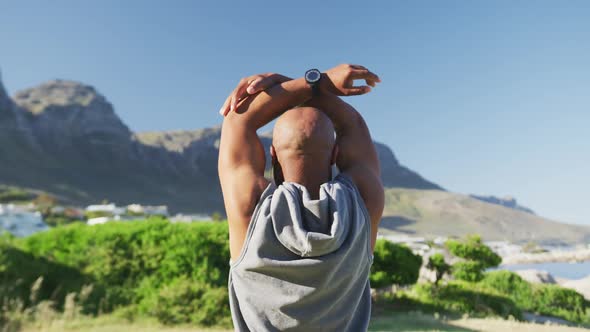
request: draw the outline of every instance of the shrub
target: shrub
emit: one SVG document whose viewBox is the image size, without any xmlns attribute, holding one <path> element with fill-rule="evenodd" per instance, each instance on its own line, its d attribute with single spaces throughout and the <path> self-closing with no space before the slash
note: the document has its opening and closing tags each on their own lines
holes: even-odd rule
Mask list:
<svg viewBox="0 0 590 332">
<path fill-rule="evenodd" d="M 150 311 L 157 317 L 159 321 L 165 324 L 175 324 L 190 323 L 207 326 L 218 325 L 230 325 L 230 312 L 227 304 L 229 301 L 227 289 L 223 288 L 211 288 L 207 284 L 200 282 L 195 282 L 183 277 L 174 280 L 160 289 Z"/>
<path fill-rule="evenodd" d="M 419 276 L 419 272 L 422 262 L 422 257 L 418 255 L 413 254 L 411 250 L 406 246 L 395 244 L 389 241 L 378 239 L 375 245 L 373 265 L 371 267 L 371 273 L 370 280 L 372 287 L 379 288 L 393 284 L 404 285 L 412 284 L 416 282 Z"/>
<path fill-rule="evenodd" d="M 449 264 L 447 264 L 442 253 L 437 253 L 430 256 L 429 259 L 427 266 L 430 269 L 435 271 L 436 275 L 435 285 L 437 285 L 444 275 L 450 271 L 451 267 Z"/>
<path fill-rule="evenodd" d="M 487 246 L 483 244 L 480 237 L 476 235 L 472 235 L 467 237 L 464 241 L 449 240 L 444 244 L 452 254 L 463 259 L 479 262 L 483 268 L 489 268 L 498 266 L 502 261 L 501 257 L 494 252 Z"/>
<path fill-rule="evenodd" d="M 524 280 L 514 272 L 506 271 L 492 271 L 486 273 L 480 285 L 497 291 L 509 297 L 523 310 L 535 312 L 541 314 L 563 318 L 574 322 L 583 323 L 590 323 L 590 316 L 586 313 L 590 308 L 590 304 L 586 301 L 582 295 L 573 290 L 550 284 L 531 284 Z"/>
<path fill-rule="evenodd" d="M 434 311 L 444 311 L 454 313 L 466 313 L 475 316 L 500 316 L 506 318 L 510 316 L 520 319 L 522 316 L 522 312 L 514 302 L 508 297 L 497 292 L 492 289 L 485 288 L 473 283 L 458 281 L 452 281 L 445 285 L 436 286 L 428 283 L 420 284 L 415 285 L 410 291 L 398 295 L 406 301 L 410 300 L 421 308 L 429 308 Z"/>
<path fill-rule="evenodd" d="M 483 280 L 481 280 L 480 284 L 486 287 L 496 290 L 502 294 L 509 296 L 524 310 L 530 310 L 534 307 L 533 302 L 533 289 L 531 284 L 524 280 L 517 274 L 513 272 L 504 270 L 500 270 L 496 271 L 492 271 L 485 273 Z"/>
<path fill-rule="evenodd" d="M 458 262 L 454 264 L 451 268 L 453 276 L 457 279 L 472 282 L 477 282 L 483 278 L 484 269 L 483 265 L 479 262 L 473 261 L 461 261 L 463 262 Z"/>
<path fill-rule="evenodd" d="M 571 289 L 564 288 L 556 285 L 546 284 L 540 284 L 535 287 L 532 300 L 534 304 L 533 308 L 535 312 L 542 314 L 560 317 L 572 321 L 580 323 L 590 323 L 590 316 L 586 313 L 590 308 L 589 304 L 582 295 Z"/>
<path fill-rule="evenodd" d="M 228 307 L 227 298 L 219 298 L 216 294 L 226 291 L 229 268 L 228 232 L 226 223 L 207 223 L 173 224 L 157 217 L 139 222 L 112 222 L 102 225 L 88 226 L 80 223 L 56 228 L 4 244 L 7 248 L 1 248 L 0 260 L 2 283 L 2 297 L 17 297 L 27 301 L 29 294 L 28 288 L 39 275 L 44 277 L 43 288 L 40 293 L 40 299 L 54 299 L 62 306 L 68 292 L 80 290 L 83 285 L 90 284 L 95 286 L 84 307 L 87 312 L 109 311 L 134 304 L 142 304 L 147 314 L 152 308 L 149 301 L 165 290 L 182 284 L 177 279 L 182 277 L 195 283 L 203 290 L 209 289 L 213 293 L 202 293 L 206 310 L 214 307 L 208 303 L 217 303 L 217 316 L 207 312 L 214 319 L 221 319 L 224 314 L 224 308 Z"/>
<path fill-rule="evenodd" d="M 452 268 L 453 276 L 458 279 L 472 282 L 481 280 L 485 269 L 498 266 L 501 262 L 501 257 L 494 252 L 487 246 L 483 244 L 480 237 L 476 235 L 471 235 L 462 241 L 452 240 L 448 240 L 445 244 L 446 248 L 454 255 L 465 260 L 454 264 Z"/>
</svg>

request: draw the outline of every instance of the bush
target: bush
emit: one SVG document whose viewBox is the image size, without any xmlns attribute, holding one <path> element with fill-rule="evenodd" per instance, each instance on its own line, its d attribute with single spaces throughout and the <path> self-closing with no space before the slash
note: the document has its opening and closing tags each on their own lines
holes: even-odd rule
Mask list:
<svg viewBox="0 0 590 332">
<path fill-rule="evenodd" d="M 523 310 L 535 312 L 540 314 L 563 318 L 574 322 L 583 323 L 590 323 L 590 317 L 587 313 L 590 308 L 590 304 L 586 301 L 582 295 L 573 290 L 550 284 L 531 284 L 527 282 L 515 273 L 508 271 L 493 271 L 485 274 L 484 279 L 479 283 L 483 286 L 497 291 L 509 297 Z"/>
<path fill-rule="evenodd" d="M 228 305 L 229 299 L 227 289 L 223 288 L 210 288 L 207 284 L 200 282 L 195 282 L 184 277 L 175 280 L 161 288 L 157 295 L 156 301 L 151 309 L 151 313 L 157 317 L 159 321 L 165 324 L 176 324 L 191 323 L 205 326 L 220 325 L 231 325 L 230 313 Z"/>
<path fill-rule="evenodd" d="M 502 261 L 501 257 L 494 252 L 487 246 L 483 244 L 480 237 L 476 235 L 466 237 L 465 241 L 449 240 L 444 244 L 452 254 L 463 259 L 479 262 L 483 268 L 497 267 Z"/>
<path fill-rule="evenodd" d="M 371 286 L 375 288 L 379 288 L 393 284 L 404 285 L 412 284 L 416 282 L 419 276 L 419 272 L 422 262 L 422 257 L 418 255 L 413 254 L 411 250 L 406 246 L 395 244 L 389 241 L 378 239 L 375 245 L 373 265 L 371 267 L 371 274 L 370 278 Z"/>
<path fill-rule="evenodd" d="M 515 302 L 520 307 L 524 310 L 532 310 L 534 306 L 533 303 L 533 288 L 531 284 L 523 279 L 517 274 L 513 272 L 504 270 L 500 270 L 496 271 L 492 271 L 485 273 L 483 280 L 481 280 L 480 284 L 488 288 L 494 289 L 503 294 L 511 297 Z"/>
<path fill-rule="evenodd" d="M 471 283 L 460 281 L 452 281 L 445 285 L 436 286 L 428 283 L 420 284 L 415 285 L 409 292 L 403 292 L 397 296 L 404 302 L 411 303 L 421 309 L 428 308 L 432 311 L 441 311 L 462 314 L 466 313 L 470 315 L 483 317 L 488 316 L 500 316 L 506 318 L 510 316 L 520 319 L 522 318 L 522 312 L 514 302 L 508 297 L 493 290 Z"/>
<path fill-rule="evenodd" d="M 482 279 L 484 274 L 484 269 L 483 265 L 479 262 L 473 261 L 461 261 L 463 262 L 458 262 L 454 264 L 451 268 L 453 276 L 457 279 L 472 282 L 476 282 Z"/>
<path fill-rule="evenodd" d="M 227 298 L 219 300 L 218 293 L 226 291 L 229 268 L 228 232 L 226 223 L 208 223 L 174 224 L 162 219 L 154 218 L 139 222 L 112 222 L 101 225 L 89 226 L 82 224 L 74 224 L 35 234 L 23 239 L 15 239 L 5 245 L 0 255 L 1 277 L 3 298 L 19 298 L 27 301 L 29 294 L 28 289 L 37 277 L 44 276 L 43 288 L 40 294 L 40 300 L 51 299 L 63 304 L 67 292 L 80 290 L 83 285 L 92 284 L 95 288 L 84 307 L 87 312 L 109 312 L 116 308 L 137 304 L 147 314 L 153 309 L 153 299 L 165 289 L 170 290 L 171 285 L 181 285 L 177 278 L 185 278 L 196 284 L 203 290 L 209 289 L 212 293 L 203 293 L 204 307 L 208 310 L 214 306 L 206 303 L 217 303 L 216 312 L 206 311 L 211 320 L 223 320 L 228 306 Z"/>
<path fill-rule="evenodd" d="M 468 236 L 464 241 L 448 240 L 445 244 L 450 253 L 466 261 L 455 263 L 452 268 L 452 272 L 454 277 L 461 280 L 476 282 L 482 279 L 485 269 L 498 266 L 501 262 L 501 257 L 494 252 L 487 246 L 483 244 L 480 237 L 476 235 Z"/>
<path fill-rule="evenodd" d="M 590 316 L 587 312 L 590 308 L 589 304 L 582 295 L 571 289 L 564 288 L 556 285 L 546 284 L 541 284 L 536 286 L 533 293 L 534 311 L 539 313 L 563 318 L 574 322 L 590 324 Z"/>
</svg>

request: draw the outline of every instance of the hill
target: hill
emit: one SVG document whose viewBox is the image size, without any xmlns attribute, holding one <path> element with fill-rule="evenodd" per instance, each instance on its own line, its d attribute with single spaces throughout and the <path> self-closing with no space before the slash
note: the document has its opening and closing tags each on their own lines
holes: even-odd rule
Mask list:
<svg viewBox="0 0 590 332">
<path fill-rule="evenodd" d="M 485 202 L 469 196 L 455 193 L 437 190 L 418 190 L 399 188 L 387 188 L 386 193 L 386 205 L 380 231 L 384 234 L 393 233 L 404 233 L 410 235 L 430 237 L 445 236 L 463 236 L 469 234 L 480 234 L 484 240 L 504 240 L 524 244 L 530 241 L 545 244 L 561 245 L 576 243 L 586 243 L 590 241 L 590 228 L 586 226 L 565 224 L 544 218 L 528 212 Z"/>
</svg>

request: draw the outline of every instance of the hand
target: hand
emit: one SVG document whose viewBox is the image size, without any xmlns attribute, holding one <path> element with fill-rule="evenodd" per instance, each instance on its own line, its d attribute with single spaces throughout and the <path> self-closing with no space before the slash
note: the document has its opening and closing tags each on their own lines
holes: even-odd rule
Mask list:
<svg viewBox="0 0 590 332">
<path fill-rule="evenodd" d="M 320 82 L 320 90 L 325 93 L 329 93 L 340 96 L 348 96 L 365 94 L 371 91 L 371 87 L 375 87 L 377 82 L 381 82 L 380 78 L 366 68 L 359 65 L 342 64 L 325 72 Z M 356 79 L 364 79 L 367 85 L 363 86 L 353 86 L 353 81 Z"/>
<path fill-rule="evenodd" d="M 249 96 L 257 93 L 278 84 L 291 80 L 291 78 L 274 73 L 266 73 L 264 74 L 260 74 L 247 77 L 240 80 L 237 86 L 225 101 L 219 112 L 222 116 L 226 116 L 230 112 L 235 110 L 239 102 L 245 99 Z"/>
</svg>

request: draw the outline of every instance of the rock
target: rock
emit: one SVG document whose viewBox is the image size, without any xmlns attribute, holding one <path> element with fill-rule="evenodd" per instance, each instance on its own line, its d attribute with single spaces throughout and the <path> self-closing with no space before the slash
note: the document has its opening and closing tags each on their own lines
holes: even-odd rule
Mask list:
<svg viewBox="0 0 590 332">
<path fill-rule="evenodd" d="M 470 195 L 470 197 L 489 203 L 498 205 L 525 212 L 535 214 L 534 211 L 526 207 L 519 205 L 514 197 L 508 196 L 502 198 L 494 196 L 488 196 Z"/>
<path fill-rule="evenodd" d="M 561 283 L 560 284 L 564 287 L 573 289 L 584 296 L 587 300 L 590 300 L 590 275 L 586 277 L 581 279 L 573 280 L 568 280 Z"/>
<path fill-rule="evenodd" d="M 15 103 L 27 113 L 36 141 L 53 154 L 62 152 L 73 153 L 88 153 L 83 150 L 89 147 L 108 146 L 108 149 L 128 151 L 131 144 L 131 133 L 115 113 L 111 104 L 93 88 L 78 82 L 61 80 L 53 80 L 32 88 L 17 92 L 14 98 Z"/>
<path fill-rule="evenodd" d="M 532 283 L 540 283 L 555 284 L 557 283 L 555 279 L 551 274 L 546 271 L 537 270 L 531 269 L 526 270 L 519 270 L 515 272 L 525 280 Z"/>
</svg>

